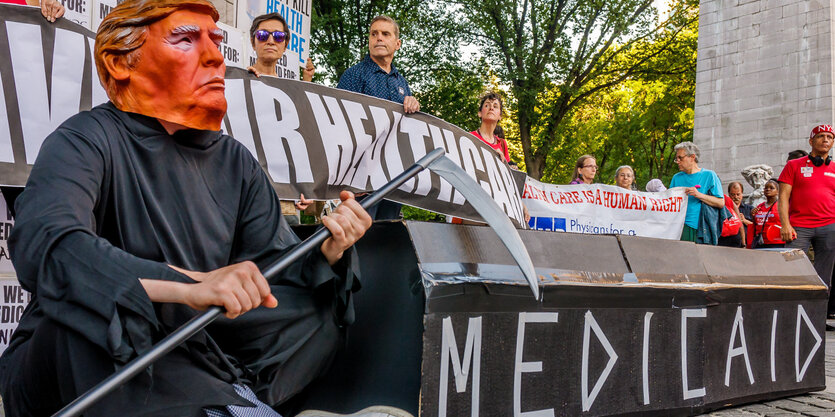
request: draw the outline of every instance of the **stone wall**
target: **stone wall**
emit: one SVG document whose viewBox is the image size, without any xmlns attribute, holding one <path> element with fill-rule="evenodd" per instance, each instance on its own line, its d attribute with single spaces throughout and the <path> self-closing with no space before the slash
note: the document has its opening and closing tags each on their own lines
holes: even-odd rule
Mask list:
<svg viewBox="0 0 835 417">
<path fill-rule="evenodd" d="M 777 177 L 784 166 L 787 152 L 796 149 L 809 150 L 808 137 L 811 128 L 818 123 L 833 123 L 833 68 L 832 61 L 833 29 L 832 6 L 825 0 L 701 0 L 700 11 L 695 108 L 694 142 L 703 150 L 700 166 L 715 170 L 725 185 L 734 179 L 745 183 L 740 173 L 745 166 L 762 163 L 771 165 Z M 746 183 L 746 194 L 752 190 Z"/>
</svg>

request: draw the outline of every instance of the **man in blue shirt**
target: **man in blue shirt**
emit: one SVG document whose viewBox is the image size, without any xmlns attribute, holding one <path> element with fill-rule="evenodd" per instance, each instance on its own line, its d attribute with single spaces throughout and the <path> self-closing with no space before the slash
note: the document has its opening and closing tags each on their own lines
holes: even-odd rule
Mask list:
<svg viewBox="0 0 835 417">
<path fill-rule="evenodd" d="M 710 170 L 699 168 L 698 164 L 699 156 L 699 148 L 693 143 L 688 141 L 677 144 L 674 149 L 676 153 L 675 161 L 678 165 L 681 172 L 674 174 L 669 187 L 685 187 L 685 192 L 688 196 L 688 202 L 685 222 L 680 240 L 696 242 L 702 204 L 706 204 L 721 210 L 724 205 L 724 197 L 721 182 L 716 173 Z"/>
<path fill-rule="evenodd" d="M 407 82 L 392 63 L 395 52 L 400 49 L 399 26 L 391 17 L 381 15 L 372 19 L 369 31 L 369 54 L 359 63 L 346 70 L 340 78 L 337 88 L 355 92 L 403 104 L 404 113 L 414 113 L 420 110 L 420 103 L 413 97 Z M 399 219 L 402 204 L 385 200 L 367 211 L 374 220 Z"/>
<path fill-rule="evenodd" d="M 375 97 L 392 101 L 403 104 L 405 113 L 413 113 L 419 111 L 421 104 L 413 97 L 407 82 L 392 63 L 395 52 L 400 49 L 399 26 L 392 18 L 381 14 L 372 20 L 369 31 L 369 54 L 359 63 L 346 70 L 340 78 L 337 88 L 360 93 Z"/>
</svg>

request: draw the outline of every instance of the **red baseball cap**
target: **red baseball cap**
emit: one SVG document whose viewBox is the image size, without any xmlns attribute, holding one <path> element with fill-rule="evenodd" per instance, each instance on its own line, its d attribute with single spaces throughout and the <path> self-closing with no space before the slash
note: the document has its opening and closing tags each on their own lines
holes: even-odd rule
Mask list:
<svg viewBox="0 0 835 417">
<path fill-rule="evenodd" d="M 822 124 L 813 128 L 810 135 L 810 139 L 814 138 L 817 134 L 824 132 L 828 132 L 834 134 L 833 129 L 832 125 L 826 124 Z"/>
</svg>

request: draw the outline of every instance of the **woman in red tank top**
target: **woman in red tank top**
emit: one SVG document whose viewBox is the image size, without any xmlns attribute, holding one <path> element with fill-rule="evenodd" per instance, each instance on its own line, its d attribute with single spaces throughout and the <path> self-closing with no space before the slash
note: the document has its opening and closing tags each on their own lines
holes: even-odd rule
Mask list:
<svg viewBox="0 0 835 417">
<path fill-rule="evenodd" d="M 490 146 L 498 153 L 503 156 L 506 162 L 510 162 L 508 147 L 505 139 L 495 134 L 498 123 L 502 116 L 502 105 L 501 96 L 494 92 L 488 92 L 479 99 L 479 110 L 478 114 L 481 120 L 481 125 L 477 131 L 469 132 Z"/>
</svg>

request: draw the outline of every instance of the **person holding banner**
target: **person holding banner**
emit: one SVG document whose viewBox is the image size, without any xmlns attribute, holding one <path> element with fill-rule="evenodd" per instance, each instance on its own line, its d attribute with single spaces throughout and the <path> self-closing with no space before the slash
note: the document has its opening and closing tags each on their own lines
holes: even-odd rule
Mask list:
<svg viewBox="0 0 835 417">
<path fill-rule="evenodd" d="M 278 416 L 271 408 L 281 404 L 325 371 L 353 317 L 352 292 L 358 288 L 352 246 L 372 224 L 369 216 L 346 190 L 341 193 L 342 204 L 323 222 L 333 236 L 268 282 L 260 272 L 300 242 L 280 214 L 278 198 L 266 173 L 244 145 L 219 131 L 226 111 L 224 59 L 218 48 L 224 33 L 215 25 L 219 14 L 208 0 L 126 0 L 113 9 L 102 22 L 96 37 L 94 57 L 99 76 L 111 101 L 71 117 L 45 139 L 25 189 L 16 202 L 17 215 L 9 246 L 21 285 L 34 295 L 0 361 L 0 388 L 7 417 L 50 415 L 112 374 L 185 322 L 210 306 L 222 306 L 226 315 L 86 410 L 85 416 L 134 416 L 139 415 L 218 416 Z"/>
<path fill-rule="evenodd" d="M 369 29 L 369 54 L 359 63 L 347 69 L 340 77 L 337 88 L 367 95 L 403 104 L 404 112 L 408 114 L 420 111 L 420 103 L 413 96 L 407 82 L 394 65 L 393 60 L 395 52 L 400 49 L 402 43 L 399 37 L 400 31 L 398 23 L 390 17 L 385 15 L 379 15 L 372 19 Z M 401 203 L 385 200 L 368 210 L 374 220 L 388 220 L 401 218 Z"/>
<path fill-rule="evenodd" d="M 369 29 L 369 54 L 359 63 L 347 69 L 340 77 L 337 88 L 355 92 L 403 104 L 405 113 L 414 113 L 420 110 L 420 104 L 413 95 L 406 80 L 392 63 L 395 52 L 400 49 L 402 43 L 399 37 L 400 31 L 398 23 L 390 17 L 385 15 L 379 15 L 372 19 Z"/>
<path fill-rule="evenodd" d="M 503 157 L 506 162 L 510 162 L 509 152 L 506 140 L 502 137 L 496 134 L 498 123 L 501 119 L 503 110 L 501 96 L 494 92 L 488 92 L 479 99 L 479 108 L 478 115 L 481 120 L 481 124 L 478 130 L 469 132 L 480 139 Z"/>
<path fill-rule="evenodd" d="M 258 77 L 263 75 L 277 77 L 276 63 L 283 57 L 291 37 L 290 31 L 283 16 L 278 13 L 271 13 L 258 16 L 254 19 L 250 28 L 251 44 L 256 53 L 256 64 L 246 69 Z M 312 81 L 315 69 L 312 59 L 308 58 L 306 62 L 306 66 L 302 74 L 302 79 L 308 82 Z"/>
<path fill-rule="evenodd" d="M 635 176 L 634 171 L 630 165 L 624 165 L 617 168 L 615 176 L 616 185 L 620 187 L 628 190 L 637 191 L 637 187 L 635 185 Z"/>
<path fill-rule="evenodd" d="M 572 180 L 568 185 L 581 184 L 591 184 L 596 176 L 598 168 L 595 158 L 590 155 L 582 155 L 576 162 Z"/>
<path fill-rule="evenodd" d="M 256 64 L 246 69 L 257 77 L 264 76 L 278 77 L 276 67 L 277 63 L 283 56 L 287 48 L 291 35 L 285 19 L 280 13 L 271 13 L 258 16 L 253 20 L 249 31 L 252 46 L 256 53 Z M 316 201 L 306 199 L 302 193 L 297 201 L 281 200 L 282 213 L 291 225 L 300 223 L 299 211 L 303 211 Z M 315 71 L 312 59 L 308 58 L 306 67 L 302 74 L 303 81 L 311 82 Z"/>
<path fill-rule="evenodd" d="M 40 7 L 41 13 L 45 19 L 51 22 L 54 22 L 65 14 L 65 7 L 61 2 L 54 0 L 0 0 L 0 3 L 7 3 Z"/>
<path fill-rule="evenodd" d="M 678 165 L 681 172 L 676 173 L 671 180 L 670 187 L 685 187 L 685 192 L 688 196 L 688 202 L 686 216 L 680 240 L 716 245 L 720 234 L 722 221 L 714 222 L 715 219 L 707 218 L 702 212 L 702 204 L 721 210 L 725 204 L 721 182 L 715 172 L 707 169 L 703 169 L 698 166 L 699 156 L 699 148 L 693 143 L 688 141 L 679 143 L 674 147 L 676 155 L 674 160 Z M 701 226 L 705 226 L 706 233 L 701 230 Z M 708 215 L 712 211 L 705 211 Z"/>
</svg>

